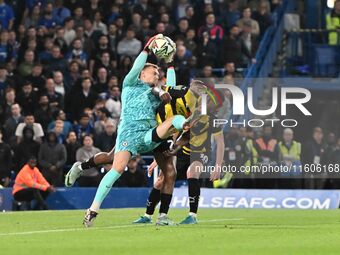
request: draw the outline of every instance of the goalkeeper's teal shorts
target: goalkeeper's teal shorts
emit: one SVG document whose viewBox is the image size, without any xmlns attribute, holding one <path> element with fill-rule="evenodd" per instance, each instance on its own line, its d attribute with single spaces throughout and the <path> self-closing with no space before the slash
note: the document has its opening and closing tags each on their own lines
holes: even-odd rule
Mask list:
<svg viewBox="0 0 340 255">
<path fill-rule="evenodd" d="M 129 151 L 133 156 L 139 154 L 145 153 L 153 150 L 161 144 L 152 141 L 152 134 L 153 130 L 158 126 L 156 120 L 136 120 L 131 122 L 123 121 L 119 122 L 117 137 L 116 142 L 115 153 L 122 151 Z"/>
</svg>

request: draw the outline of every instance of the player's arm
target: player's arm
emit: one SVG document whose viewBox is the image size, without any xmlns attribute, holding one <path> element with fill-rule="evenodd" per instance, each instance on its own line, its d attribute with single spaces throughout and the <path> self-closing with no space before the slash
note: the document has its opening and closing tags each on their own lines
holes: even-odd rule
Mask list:
<svg viewBox="0 0 340 255">
<path fill-rule="evenodd" d="M 152 42 L 155 38 L 156 37 L 151 37 L 148 41 L 143 50 L 138 56 L 135 60 L 133 65 L 131 69 L 124 79 L 123 85 L 132 85 L 136 83 L 140 73 L 144 67 L 146 63 L 149 51 L 149 47 Z"/>
<path fill-rule="evenodd" d="M 167 86 L 172 87 L 176 86 L 176 74 L 172 63 L 170 63 L 167 69 L 166 80 Z"/>
<path fill-rule="evenodd" d="M 124 79 L 124 80 L 123 84 L 126 85 L 126 84 L 130 85 L 134 85 L 136 83 L 140 73 L 142 70 L 146 62 L 148 56 L 148 52 L 144 50 L 138 55 L 138 56 L 135 60 L 133 65 L 131 69 Z"/>
<path fill-rule="evenodd" d="M 224 142 L 223 131 L 221 130 L 220 132 L 216 133 L 213 134 L 214 140 L 216 144 L 216 156 L 215 171 L 212 173 L 211 174 L 210 179 L 211 181 L 216 180 L 220 178 L 222 164 L 224 156 L 224 146 L 225 146 Z"/>
</svg>

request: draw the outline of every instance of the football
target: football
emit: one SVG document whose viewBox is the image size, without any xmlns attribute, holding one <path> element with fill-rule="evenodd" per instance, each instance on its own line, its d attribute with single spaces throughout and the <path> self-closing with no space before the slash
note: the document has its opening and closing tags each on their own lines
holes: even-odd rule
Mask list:
<svg viewBox="0 0 340 255">
<path fill-rule="evenodd" d="M 161 34 L 160 33 L 152 43 L 151 48 L 152 52 L 154 53 L 156 57 L 162 59 L 166 59 L 174 53 L 176 49 L 175 43 L 168 37 Z"/>
</svg>

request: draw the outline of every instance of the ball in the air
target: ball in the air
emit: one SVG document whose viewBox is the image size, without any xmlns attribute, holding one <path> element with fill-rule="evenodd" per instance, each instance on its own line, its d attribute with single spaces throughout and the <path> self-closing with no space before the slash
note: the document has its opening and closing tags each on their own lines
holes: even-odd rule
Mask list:
<svg viewBox="0 0 340 255">
<path fill-rule="evenodd" d="M 152 43 L 152 48 L 151 46 L 152 51 L 155 55 L 157 57 L 161 59 L 164 59 L 170 56 L 175 50 L 173 41 L 168 37 L 167 36 L 163 36 L 159 38 L 156 38 Z"/>
</svg>

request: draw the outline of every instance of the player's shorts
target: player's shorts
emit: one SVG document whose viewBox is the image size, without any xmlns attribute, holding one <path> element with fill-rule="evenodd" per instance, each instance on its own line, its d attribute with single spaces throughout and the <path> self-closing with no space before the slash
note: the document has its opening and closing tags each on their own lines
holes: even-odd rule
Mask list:
<svg viewBox="0 0 340 255">
<path fill-rule="evenodd" d="M 172 147 L 174 143 L 172 137 L 168 137 L 168 138 L 163 140 L 157 147 L 157 148 L 154 149 L 154 153 L 156 151 L 162 153 L 168 151 Z"/>
<path fill-rule="evenodd" d="M 152 132 L 157 126 L 156 120 L 139 120 L 137 121 L 131 121 L 131 123 L 126 121 L 121 121 L 118 127 L 118 132 L 117 136 L 116 143 L 115 153 L 122 151 L 129 151 L 133 156 L 139 154 L 145 153 L 151 151 L 157 147 L 161 143 L 152 142 Z"/>
<path fill-rule="evenodd" d="M 178 152 L 177 157 L 176 167 L 177 173 L 177 180 L 185 180 L 186 178 L 186 173 L 188 169 L 192 162 L 197 161 L 201 162 L 203 166 L 206 166 L 209 160 L 208 156 L 204 153 L 191 152 L 191 154 L 189 155 L 185 154 L 182 150 Z"/>
</svg>

